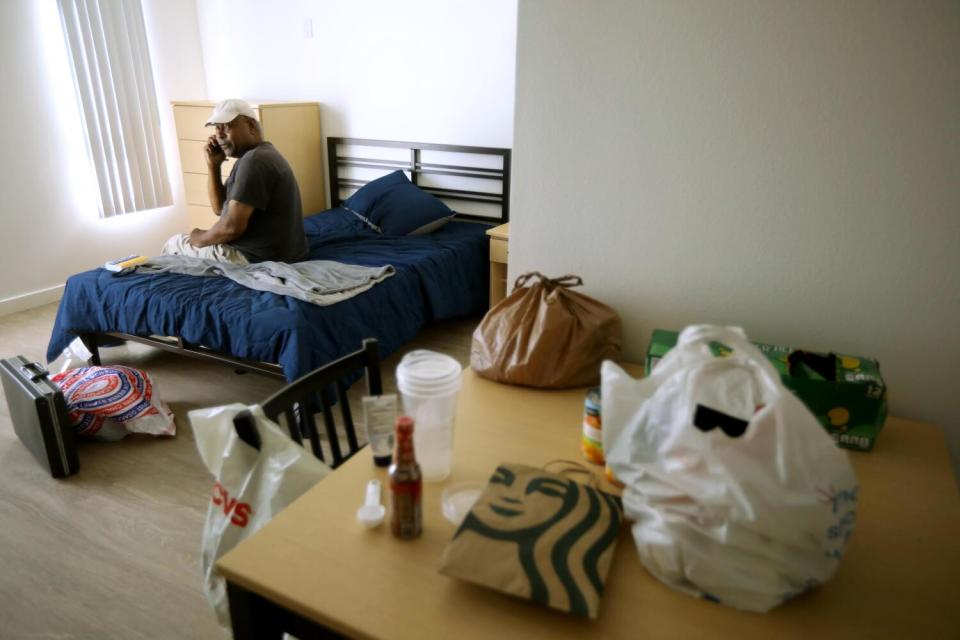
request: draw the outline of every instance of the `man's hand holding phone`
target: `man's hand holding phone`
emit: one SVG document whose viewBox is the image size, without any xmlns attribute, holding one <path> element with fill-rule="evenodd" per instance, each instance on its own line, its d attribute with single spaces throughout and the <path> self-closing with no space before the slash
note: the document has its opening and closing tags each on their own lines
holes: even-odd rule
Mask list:
<svg viewBox="0 0 960 640">
<path fill-rule="evenodd" d="M 226 159 L 226 154 L 218 142 L 216 135 L 210 135 L 204 149 L 207 163 L 209 167 L 218 169 Z"/>
</svg>

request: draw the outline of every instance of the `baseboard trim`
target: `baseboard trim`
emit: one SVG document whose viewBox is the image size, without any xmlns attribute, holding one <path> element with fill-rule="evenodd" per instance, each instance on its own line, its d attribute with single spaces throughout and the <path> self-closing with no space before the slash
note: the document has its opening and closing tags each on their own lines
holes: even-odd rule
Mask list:
<svg viewBox="0 0 960 640">
<path fill-rule="evenodd" d="M 60 300 L 63 294 L 65 284 L 58 285 L 16 296 L 0 299 L 0 316 L 7 315 L 29 309 Z"/>
</svg>

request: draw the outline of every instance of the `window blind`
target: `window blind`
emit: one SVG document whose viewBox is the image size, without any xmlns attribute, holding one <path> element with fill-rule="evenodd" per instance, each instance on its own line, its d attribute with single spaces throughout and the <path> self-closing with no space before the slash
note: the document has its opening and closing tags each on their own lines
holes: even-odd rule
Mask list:
<svg viewBox="0 0 960 640">
<path fill-rule="evenodd" d="M 57 0 L 78 98 L 89 155 L 97 177 L 101 218 L 173 204 L 165 166 L 160 131 L 160 121 L 142 7 L 139 0 Z"/>
</svg>

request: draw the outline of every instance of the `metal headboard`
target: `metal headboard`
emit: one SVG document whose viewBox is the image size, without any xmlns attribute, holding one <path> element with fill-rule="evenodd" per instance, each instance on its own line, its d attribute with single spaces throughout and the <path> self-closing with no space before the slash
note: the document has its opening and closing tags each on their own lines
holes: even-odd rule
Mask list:
<svg viewBox="0 0 960 640">
<path fill-rule="evenodd" d="M 368 180 L 341 176 L 341 168 L 347 167 L 391 171 L 400 169 L 409 172 L 411 181 L 425 191 L 441 199 L 499 205 L 501 213 L 499 217 L 479 215 L 458 211 L 457 218 L 490 222 L 509 222 L 511 149 L 351 138 L 329 137 L 327 141 L 331 207 L 337 207 L 342 203 L 341 190 L 356 189 L 366 184 Z M 479 158 L 501 157 L 500 169 L 478 165 L 433 163 L 421 161 L 422 151 L 448 152 L 462 154 L 474 154 Z M 431 186 L 421 183 L 420 178 L 426 175 L 450 176 L 462 178 L 472 178 L 499 183 L 499 189 L 490 191 Z M 340 155 L 340 147 L 353 145 L 372 149 L 409 149 L 409 160 L 346 156 Z"/>
</svg>

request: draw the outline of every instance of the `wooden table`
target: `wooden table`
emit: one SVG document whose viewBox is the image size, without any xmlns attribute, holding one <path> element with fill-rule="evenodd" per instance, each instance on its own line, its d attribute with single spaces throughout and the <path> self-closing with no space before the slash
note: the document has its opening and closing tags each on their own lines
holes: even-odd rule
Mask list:
<svg viewBox="0 0 960 640">
<path fill-rule="evenodd" d="M 873 638 L 943 638 L 960 636 L 960 505 L 940 428 L 890 417 L 872 453 L 850 453 L 861 484 L 857 529 L 833 581 L 764 615 L 740 612 L 674 591 L 651 576 L 640 563 L 627 526 L 621 533 L 597 621 L 584 620 L 441 575 L 436 571 L 442 550 L 456 529 L 441 515 L 440 492 L 446 484 L 468 480 L 485 481 L 501 460 L 540 465 L 557 458 L 581 460 L 578 446 L 584 391 L 540 391 L 495 384 L 466 371 L 457 416 L 454 471 L 445 483 L 424 485 L 424 535 L 413 541 L 394 540 L 387 525 L 368 531 L 354 520 L 368 478 L 387 479 L 364 450 L 294 503 L 262 530 L 227 554 L 217 565 L 230 583 L 236 637 L 271 637 L 270 620 L 281 619 L 302 638 L 312 637 L 306 623 L 316 623 L 349 636 L 391 638 L 606 638 Z"/>
</svg>

